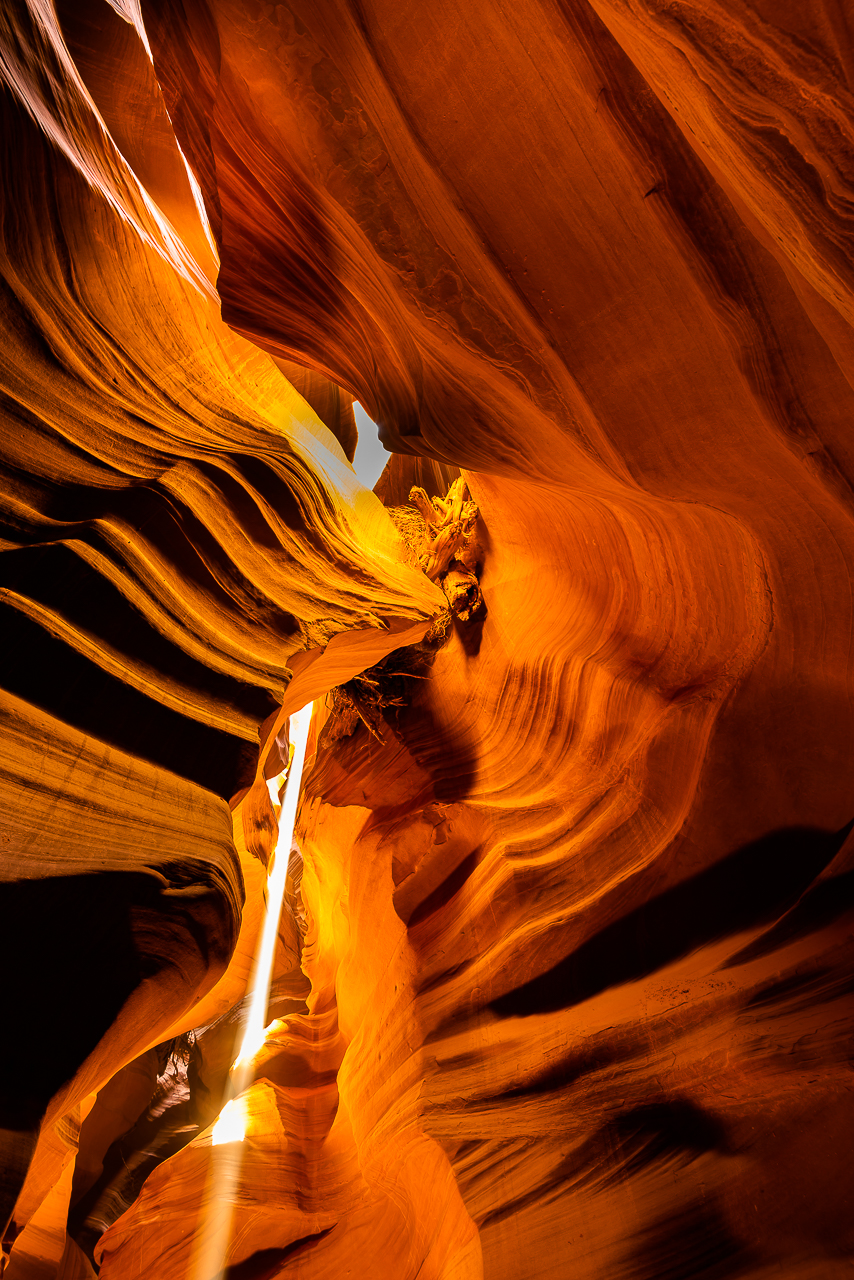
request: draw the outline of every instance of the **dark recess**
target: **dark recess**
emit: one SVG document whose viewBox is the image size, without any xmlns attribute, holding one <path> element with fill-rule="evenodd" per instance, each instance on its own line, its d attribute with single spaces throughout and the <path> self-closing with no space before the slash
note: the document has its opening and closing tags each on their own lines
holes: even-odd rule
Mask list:
<svg viewBox="0 0 854 1280">
<path fill-rule="evenodd" d="M 126 685 L 12 607 L 0 602 L 0 633 L 2 637 L 2 686 L 8 691 L 88 735 L 174 773 L 227 799 L 239 789 L 254 753 L 251 743 L 185 717 Z"/>
<path fill-rule="evenodd" d="M 734 852 L 710 868 L 655 897 L 595 934 L 550 970 L 493 1001 L 490 1007 L 501 1017 L 523 1017 L 570 1007 L 606 990 L 644 976 L 710 942 L 770 920 L 787 910 L 831 861 L 854 826 L 854 820 L 836 834 L 813 828 L 786 828 L 772 833 Z"/>
</svg>

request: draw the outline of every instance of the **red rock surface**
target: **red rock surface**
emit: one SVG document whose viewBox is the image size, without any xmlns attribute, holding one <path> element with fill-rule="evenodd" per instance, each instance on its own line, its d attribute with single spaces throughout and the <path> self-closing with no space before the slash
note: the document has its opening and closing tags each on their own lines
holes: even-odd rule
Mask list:
<svg viewBox="0 0 854 1280">
<path fill-rule="evenodd" d="M 7 1052 L 0 1077 L 11 1280 L 214 1279 L 204 1240 L 221 1227 L 225 1275 L 493 1280 L 831 1280 L 852 1268 L 852 701 L 854 342 L 852 338 L 852 33 L 843 6 L 718 0 L 541 0 L 521 5 L 367 0 L 13 1 L 0 13 L 3 537 L 2 901 Z M 314 698 L 316 715 L 275 964 L 268 1037 L 246 1095 L 246 1141 L 213 1147 L 210 1135 L 239 1037 L 277 823 L 266 784 L 285 764 L 287 715 Z M 445 617 L 445 595 L 418 569 L 402 514 L 412 484 L 441 496 L 461 470 L 480 514 L 468 554 L 486 606 L 467 623 Z M 354 397 L 374 416 L 393 457 L 373 496 L 352 475 Z"/>
</svg>

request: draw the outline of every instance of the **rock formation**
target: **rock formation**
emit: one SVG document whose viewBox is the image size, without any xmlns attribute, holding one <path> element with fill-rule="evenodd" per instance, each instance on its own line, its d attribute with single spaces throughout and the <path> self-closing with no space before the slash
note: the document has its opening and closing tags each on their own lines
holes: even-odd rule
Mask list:
<svg viewBox="0 0 854 1280">
<path fill-rule="evenodd" d="M 833 1280 L 854 1264 L 852 1052 L 854 495 L 854 32 L 844 6 L 825 0 L 530 0 L 435 0 L 9 0 L 0 10 L 0 346 L 2 939 L 6 1044 L 0 1075 L 4 1274 L 12 1280 L 392 1277 L 396 1280 Z M 239 1097 L 230 1099 L 273 858 L 290 857 L 263 1045 Z M 291 713 L 315 706 L 294 844 L 275 853 Z M 372 494 L 354 476 L 355 399 L 377 423 L 391 460 Z M 243 1141 L 215 1141 L 214 1124 L 229 1100 L 246 1122 Z"/>
</svg>

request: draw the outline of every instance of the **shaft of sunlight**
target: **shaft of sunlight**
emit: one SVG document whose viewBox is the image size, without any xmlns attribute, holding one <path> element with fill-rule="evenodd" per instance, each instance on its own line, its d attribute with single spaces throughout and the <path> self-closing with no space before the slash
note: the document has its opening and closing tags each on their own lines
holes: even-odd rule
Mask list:
<svg viewBox="0 0 854 1280">
<path fill-rule="evenodd" d="M 309 704 L 290 717 L 289 732 L 291 750 L 288 771 L 267 783 L 278 819 L 278 835 L 267 885 L 267 910 L 252 977 L 250 1012 L 238 1057 L 232 1069 L 231 1091 L 233 1096 L 225 1103 L 211 1134 L 212 1147 L 219 1148 L 212 1153 L 210 1177 L 196 1249 L 195 1280 L 218 1280 L 223 1275 L 231 1232 L 235 1196 L 239 1186 L 244 1141 L 247 1132 L 248 1108 L 244 1092 L 252 1081 L 252 1062 L 265 1040 L 265 1023 L 276 941 L 296 818 L 313 707 Z M 280 807 L 279 796 L 283 780 L 285 784 Z"/>
<path fill-rule="evenodd" d="M 278 928 L 296 817 L 312 713 L 312 704 L 290 716 L 289 731 L 292 753 L 278 819 L 278 836 L 267 886 L 267 911 L 253 976 L 250 1011 L 235 1067 L 250 1062 L 264 1044 L 267 1007 Z M 269 783 L 274 808 L 278 808 L 279 778 Z"/>
</svg>

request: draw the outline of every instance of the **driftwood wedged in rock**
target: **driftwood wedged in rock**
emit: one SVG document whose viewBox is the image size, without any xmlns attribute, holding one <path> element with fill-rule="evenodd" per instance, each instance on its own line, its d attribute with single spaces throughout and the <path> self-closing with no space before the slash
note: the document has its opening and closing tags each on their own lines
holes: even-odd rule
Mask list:
<svg viewBox="0 0 854 1280">
<path fill-rule="evenodd" d="M 413 486 L 408 497 L 421 514 L 424 524 L 424 536 L 418 554 L 418 562 L 430 580 L 438 580 L 448 569 L 451 562 L 467 545 L 478 517 L 478 511 L 468 492 L 466 481 L 460 478 L 453 483 L 445 499 L 437 498 L 429 499 L 423 489 Z"/>
<path fill-rule="evenodd" d="M 410 503 L 415 506 L 421 518 L 417 525 L 412 525 L 407 508 L 392 508 L 391 513 L 423 572 L 443 588 L 453 615 L 467 623 L 484 610 L 483 599 L 475 569 L 481 557 L 475 530 L 479 517 L 477 505 L 472 499 L 465 478 L 459 476 L 451 485 L 445 498 L 434 497 L 430 499 L 420 486 L 412 486 L 409 495 Z"/>
<path fill-rule="evenodd" d="M 387 709 L 406 707 L 411 692 L 409 681 L 426 679 L 437 649 L 447 640 L 451 616 L 466 624 L 486 613 L 475 567 L 480 567 L 483 555 L 474 531 L 480 515 L 462 476 L 453 481 L 445 498 L 430 498 L 418 485 L 410 488 L 409 498 L 417 513 L 410 508 L 393 506 L 388 509 L 407 546 L 411 560 L 444 591 L 450 611 L 438 615 L 420 643 L 396 649 L 377 664 L 356 674 L 351 680 L 331 690 L 332 718 L 325 730 L 327 743 L 350 736 L 359 721 L 378 742 L 384 741 L 383 714 Z"/>
<path fill-rule="evenodd" d="M 407 706 L 412 698 L 413 682 L 427 680 L 435 655 L 447 639 L 451 625 L 450 610 L 444 610 L 437 615 L 430 629 L 418 642 L 395 649 L 375 664 L 355 674 L 353 678 L 333 688 L 326 699 L 330 714 L 319 734 L 325 745 L 351 736 L 360 721 L 377 741 L 382 742 L 391 717 L 396 716 L 398 710 Z M 311 792 L 311 783 L 306 779 L 306 790 Z"/>
<path fill-rule="evenodd" d="M 462 622 L 467 623 L 483 612 L 485 607 L 479 581 L 475 573 L 458 559 L 453 559 L 444 575 L 440 580 L 440 584 L 448 599 L 452 613 Z"/>
</svg>

